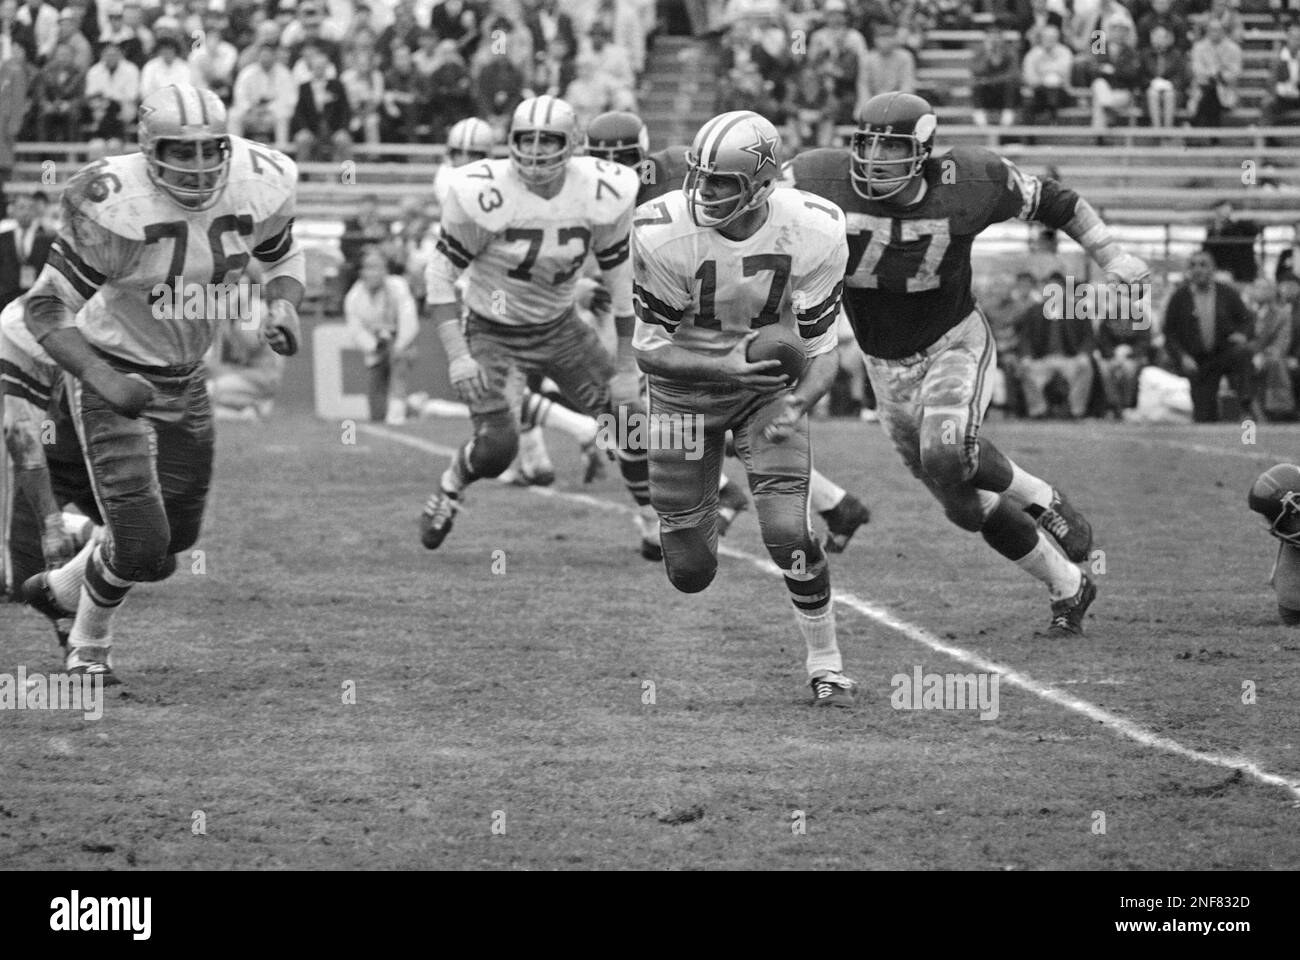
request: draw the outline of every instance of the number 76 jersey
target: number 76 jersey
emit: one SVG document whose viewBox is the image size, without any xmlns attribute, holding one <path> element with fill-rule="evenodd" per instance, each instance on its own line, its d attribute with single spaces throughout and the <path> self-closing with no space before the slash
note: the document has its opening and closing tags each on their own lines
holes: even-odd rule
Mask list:
<svg viewBox="0 0 1300 960">
<path fill-rule="evenodd" d="M 808 358 L 834 350 L 837 344 L 835 321 L 839 311 L 848 254 L 845 216 L 837 205 L 799 190 L 783 189 L 771 193 L 767 221 L 750 237 L 741 241 L 730 240 L 714 229 L 693 224 L 684 193 L 679 189 L 638 207 L 633 224 L 632 241 L 634 306 L 637 319 L 634 346 L 649 352 L 671 343 L 698 353 L 722 355 L 749 331 L 778 322 L 798 333 Z"/>
</svg>

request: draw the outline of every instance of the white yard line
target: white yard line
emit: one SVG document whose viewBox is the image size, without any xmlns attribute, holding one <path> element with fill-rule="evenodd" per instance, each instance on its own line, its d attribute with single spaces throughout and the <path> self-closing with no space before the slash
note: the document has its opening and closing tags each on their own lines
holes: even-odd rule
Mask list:
<svg viewBox="0 0 1300 960">
<path fill-rule="evenodd" d="M 1142 745 L 1200 763 L 1243 772 L 1262 783 L 1287 790 L 1295 800 L 1300 801 L 1300 780 L 1267 772 L 1252 760 L 1195 750 L 1091 703 L 1034 680 L 1026 674 L 944 641 L 923 628 L 897 617 L 884 608 L 837 589 L 834 598 L 844 606 L 883 626 L 887 627 L 938 653 L 983 672 L 999 674 L 999 682 L 1018 687 L 1033 695 L 1101 724 L 1114 733 Z M 454 449 L 417 437 L 369 424 L 359 424 L 363 432 L 406 445 L 438 456 L 450 458 L 456 454 Z M 625 515 L 634 514 L 631 507 L 594 497 L 545 488 L 529 487 L 530 492 Z M 720 544 L 718 554 L 745 562 L 769 574 L 780 574 L 779 568 L 768 559 Z M 1207 452 L 1231 452 L 1207 448 Z"/>
</svg>

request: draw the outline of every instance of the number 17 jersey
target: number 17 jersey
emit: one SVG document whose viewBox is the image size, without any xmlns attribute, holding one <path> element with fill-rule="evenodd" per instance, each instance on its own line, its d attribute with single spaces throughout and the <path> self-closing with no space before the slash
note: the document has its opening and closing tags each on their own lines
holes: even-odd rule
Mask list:
<svg viewBox="0 0 1300 960">
<path fill-rule="evenodd" d="M 712 228 L 697 226 L 691 220 L 684 192 L 678 189 L 638 207 L 632 233 L 634 306 L 637 318 L 634 346 L 648 352 L 670 344 L 715 357 L 729 351 L 748 331 L 779 322 L 798 334 L 809 358 L 834 350 L 837 344 L 834 324 L 839 310 L 847 257 L 844 214 L 836 205 L 798 190 L 777 190 L 770 196 L 768 218 L 754 234 L 743 240 L 731 240 Z"/>
</svg>

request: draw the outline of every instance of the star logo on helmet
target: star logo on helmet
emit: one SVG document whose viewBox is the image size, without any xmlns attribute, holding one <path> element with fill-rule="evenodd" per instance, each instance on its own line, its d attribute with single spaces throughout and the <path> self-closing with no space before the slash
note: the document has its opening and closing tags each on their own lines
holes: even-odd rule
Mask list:
<svg viewBox="0 0 1300 960">
<path fill-rule="evenodd" d="M 755 174 L 761 173 L 765 164 L 771 163 L 775 170 L 779 172 L 779 165 L 776 155 L 776 149 L 779 141 L 777 137 L 765 137 L 760 129 L 755 128 L 756 141 L 739 149 L 754 156 L 757 160 Z"/>
</svg>

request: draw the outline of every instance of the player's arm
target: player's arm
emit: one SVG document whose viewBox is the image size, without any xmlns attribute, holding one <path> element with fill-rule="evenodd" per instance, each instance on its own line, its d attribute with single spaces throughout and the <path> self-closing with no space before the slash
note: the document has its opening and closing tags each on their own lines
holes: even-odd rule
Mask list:
<svg viewBox="0 0 1300 960">
<path fill-rule="evenodd" d="M 286 158 L 283 162 L 291 165 L 286 177 L 290 185 L 289 197 L 277 212 L 266 221 L 259 233 L 260 242 L 254 247 L 253 257 L 261 267 L 263 299 L 268 303 L 262 326 L 262 336 L 275 352 L 284 356 L 293 356 L 299 350 L 301 335 L 301 326 L 298 313 L 305 291 L 305 255 L 293 232 L 297 168 Z"/>
<path fill-rule="evenodd" d="M 634 208 L 629 197 L 628 207 L 611 228 L 593 231 L 595 261 L 600 271 L 604 288 L 608 291 L 616 336 L 615 373 L 610 385 L 612 402 L 615 407 L 638 403 L 640 395 L 638 365 L 633 342 L 636 326 L 636 317 L 633 305 L 633 280 L 630 253 L 632 216 Z"/>
<path fill-rule="evenodd" d="M 471 403 L 487 388 L 486 374 L 471 354 L 461 326 L 462 308 L 456 282 L 490 237 L 464 211 L 456 191 L 450 190 L 443 205 L 441 222 L 436 243 L 425 271 L 426 317 L 436 328 L 448 358 L 450 380 L 464 402 Z"/>
<path fill-rule="evenodd" d="M 837 237 L 827 238 L 825 255 L 818 259 L 813 268 L 802 276 L 792 278 L 792 305 L 807 361 L 800 382 L 785 398 L 785 409 L 763 430 L 767 439 L 778 442 L 787 438 L 801 418 L 808 413 L 833 384 L 839 370 L 837 321 L 840 315 L 843 287 L 848 255 L 845 220 L 841 215 L 835 218 L 839 226 Z"/>
<path fill-rule="evenodd" d="M 1151 274 L 1146 263 L 1124 249 L 1090 203 L 1073 190 L 1053 180 L 1044 180 L 1021 171 L 1010 161 L 1001 159 L 1005 169 L 1006 189 L 1000 208 L 1000 220 L 1015 216 L 1022 220 L 1038 222 L 1063 231 L 1083 247 L 1090 257 L 1106 272 L 1108 281 L 1129 284 L 1145 283 Z"/>
<path fill-rule="evenodd" d="M 27 329 L 57 364 L 82 382 L 84 386 L 102 398 L 113 410 L 127 417 L 138 417 L 153 397 L 153 389 L 142 377 L 121 374 L 94 350 L 75 325 L 76 314 L 125 264 L 129 242 L 94 222 L 78 205 L 83 201 L 71 182 L 65 190 L 63 202 L 63 230 L 52 244 L 45 264 L 28 297 L 25 318 Z"/>
</svg>

